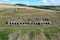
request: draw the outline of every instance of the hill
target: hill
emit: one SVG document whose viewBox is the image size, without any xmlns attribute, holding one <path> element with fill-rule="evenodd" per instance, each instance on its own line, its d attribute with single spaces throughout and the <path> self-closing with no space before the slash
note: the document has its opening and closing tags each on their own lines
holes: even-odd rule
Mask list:
<svg viewBox="0 0 60 40">
<path fill-rule="evenodd" d="M 35 8 L 44 9 L 53 10 L 60 11 L 60 6 L 28 6 L 31 7 Z"/>
<path fill-rule="evenodd" d="M 60 40 L 59 37 L 60 39 L 60 11 L 50 10 L 44 9 L 40 9 L 29 7 L 24 6 L 12 5 L 0 5 L 0 40 Z M 32 18 L 30 19 L 39 18 L 49 18 L 51 20 L 52 24 L 51 25 L 47 25 L 33 26 L 24 26 L 14 25 L 16 26 L 12 25 L 8 25 L 4 22 L 7 22 L 5 21 L 12 18 L 28 18 L 26 19 Z M 3 35 L 3 36 L 2 37 L 2 35 Z"/>
</svg>

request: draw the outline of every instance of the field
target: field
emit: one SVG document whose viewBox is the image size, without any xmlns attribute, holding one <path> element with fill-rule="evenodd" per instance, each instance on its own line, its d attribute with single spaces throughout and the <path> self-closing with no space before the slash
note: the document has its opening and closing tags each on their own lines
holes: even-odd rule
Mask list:
<svg viewBox="0 0 60 40">
<path fill-rule="evenodd" d="M 18 35 L 21 35 L 23 36 L 26 35 L 26 34 L 29 35 L 29 40 L 60 40 L 59 38 L 60 36 L 59 34 L 60 34 L 60 11 L 48 10 L 47 9 L 36 9 L 36 8 L 30 8 L 30 7 L 22 7 L 22 6 L 12 6 L 10 5 L 8 6 L 8 5 L 0 5 L 0 40 L 17 40 L 19 36 Z M 18 26 L 17 24 L 15 27 L 14 25 L 7 25 L 7 24 L 5 24 L 5 23 L 7 19 L 10 19 L 10 18 L 26 18 L 29 19 L 30 18 L 32 19 L 32 18 L 49 18 L 51 20 L 52 23 L 51 25 L 40 25 L 40 26 Z M 12 37 L 12 34 L 15 34 L 17 36 L 14 38 L 14 35 L 13 35 L 13 38 L 12 39 L 10 39 L 10 37 L 8 37 L 10 33 Z M 24 37 L 25 39 L 21 38 L 21 40 L 28 40 L 28 37 L 27 38 L 25 38 L 26 36 Z M 36 37 L 37 35 L 41 35 L 41 37 L 39 36 L 39 37 Z M 16 8 L 18 8 L 17 10 Z M 36 37 L 36 39 L 34 39 Z M 35 37 L 34 36 L 35 36 Z M 40 37 L 40 38 L 39 37 Z M 20 40 L 20 39 L 19 39 Z"/>
</svg>

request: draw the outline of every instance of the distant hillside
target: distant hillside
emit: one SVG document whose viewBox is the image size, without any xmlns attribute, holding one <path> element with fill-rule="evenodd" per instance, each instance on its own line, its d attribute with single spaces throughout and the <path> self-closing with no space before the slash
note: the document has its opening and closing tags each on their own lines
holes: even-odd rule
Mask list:
<svg viewBox="0 0 60 40">
<path fill-rule="evenodd" d="M 28 6 L 31 7 L 42 9 L 47 9 L 52 10 L 56 10 L 60 11 L 60 6 Z"/>
<path fill-rule="evenodd" d="M 40 9 L 44 9 L 55 10 L 60 11 L 60 5 L 58 6 L 34 6 L 22 4 L 15 4 L 19 6 L 31 7 Z"/>
<path fill-rule="evenodd" d="M 22 6 L 26 6 L 28 5 L 22 4 L 17 4 L 15 5 Z"/>
</svg>

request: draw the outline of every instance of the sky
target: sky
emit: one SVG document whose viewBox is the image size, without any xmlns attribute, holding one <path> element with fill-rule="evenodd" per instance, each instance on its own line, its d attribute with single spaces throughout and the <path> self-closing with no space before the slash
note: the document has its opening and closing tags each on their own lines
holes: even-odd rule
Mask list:
<svg viewBox="0 0 60 40">
<path fill-rule="evenodd" d="M 0 0 L 0 3 L 7 4 L 14 4 L 18 3 L 30 5 L 60 5 L 60 0 Z"/>
</svg>

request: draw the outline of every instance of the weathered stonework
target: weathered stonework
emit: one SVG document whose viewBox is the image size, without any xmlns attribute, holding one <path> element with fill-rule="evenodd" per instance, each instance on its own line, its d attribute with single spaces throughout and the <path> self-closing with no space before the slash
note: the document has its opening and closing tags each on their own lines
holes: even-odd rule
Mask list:
<svg viewBox="0 0 60 40">
<path fill-rule="evenodd" d="M 6 22 L 6 24 L 11 25 L 16 25 L 25 26 L 32 25 L 30 26 L 35 25 L 47 25 L 51 24 L 51 21 L 49 19 L 45 18 L 39 19 L 41 18 L 31 19 L 24 19 L 20 18 L 22 19 L 8 19 Z"/>
</svg>

